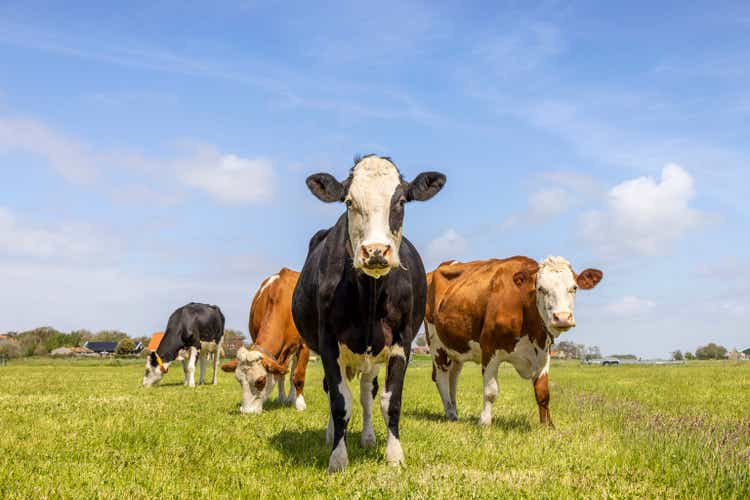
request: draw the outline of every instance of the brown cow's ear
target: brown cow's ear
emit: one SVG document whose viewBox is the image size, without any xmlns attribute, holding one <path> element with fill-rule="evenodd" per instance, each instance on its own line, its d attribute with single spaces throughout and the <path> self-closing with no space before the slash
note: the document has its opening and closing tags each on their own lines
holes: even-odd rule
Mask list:
<svg viewBox="0 0 750 500">
<path fill-rule="evenodd" d="M 264 356 L 262 359 L 262 363 L 267 372 L 277 375 L 283 375 L 289 371 L 281 365 L 274 361 Z"/>
<path fill-rule="evenodd" d="M 599 270 L 595 269 L 586 269 L 581 273 L 577 276 L 576 281 L 578 286 L 582 289 L 588 290 L 594 288 L 603 278 L 603 272 Z"/>
<path fill-rule="evenodd" d="M 239 363 L 239 359 L 235 359 L 222 365 L 221 367 L 222 371 L 223 371 L 228 373 L 235 372 Z"/>
<path fill-rule="evenodd" d="M 513 275 L 513 280 L 515 284 L 518 288 L 522 287 L 524 283 L 530 281 L 531 277 L 528 271 L 524 270 L 518 272 Z"/>
</svg>

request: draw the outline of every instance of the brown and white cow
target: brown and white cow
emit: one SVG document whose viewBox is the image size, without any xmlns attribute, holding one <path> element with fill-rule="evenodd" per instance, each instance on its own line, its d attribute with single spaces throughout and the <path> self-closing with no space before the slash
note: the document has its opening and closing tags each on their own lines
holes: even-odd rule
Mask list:
<svg viewBox="0 0 750 500">
<path fill-rule="evenodd" d="M 497 373 L 500 362 L 510 362 L 522 378 L 532 380 L 542 424 L 553 426 L 549 411 L 548 375 L 551 345 L 559 335 L 575 326 L 574 309 L 577 289 L 592 289 L 602 280 L 603 272 L 589 268 L 577 275 L 567 260 L 561 257 L 549 257 L 540 264 L 531 258 L 517 256 L 508 259 L 480 261 L 466 263 L 452 262 L 444 263 L 428 276 L 428 293 L 426 315 L 426 332 L 433 360 L 433 376 L 442 400 L 446 416 L 451 420 L 457 420 L 456 389 L 461 369 L 466 361 L 481 363 L 483 371 L 484 407 L 480 417 L 480 425 L 490 425 L 492 417 L 492 406 L 498 394 Z"/>
<path fill-rule="evenodd" d="M 280 272 L 266 279 L 261 285 L 253 300 L 250 311 L 249 329 L 253 344 L 250 348 L 240 347 L 235 360 L 222 366 L 223 371 L 235 372 L 235 376 L 242 388 L 243 394 L 241 412 L 259 414 L 277 382 L 279 385 L 279 400 L 284 403 L 294 404 L 298 411 L 305 411 L 304 386 L 306 369 L 309 360 L 310 352 L 298 333 L 291 315 L 291 303 L 293 291 L 299 277 L 298 272 L 283 268 Z M 297 357 L 291 369 L 292 374 L 290 391 L 287 398 L 285 394 L 285 376 L 294 357 Z"/>
</svg>

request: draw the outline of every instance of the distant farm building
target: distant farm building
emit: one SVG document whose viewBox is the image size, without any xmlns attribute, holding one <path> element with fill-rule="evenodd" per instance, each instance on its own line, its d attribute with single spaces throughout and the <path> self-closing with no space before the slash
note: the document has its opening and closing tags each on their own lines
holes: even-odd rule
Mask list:
<svg viewBox="0 0 750 500">
<path fill-rule="evenodd" d="M 94 342 L 88 341 L 83 346 L 95 353 L 103 356 L 106 355 L 110 355 L 115 353 L 117 346 L 117 342 Z"/>
</svg>

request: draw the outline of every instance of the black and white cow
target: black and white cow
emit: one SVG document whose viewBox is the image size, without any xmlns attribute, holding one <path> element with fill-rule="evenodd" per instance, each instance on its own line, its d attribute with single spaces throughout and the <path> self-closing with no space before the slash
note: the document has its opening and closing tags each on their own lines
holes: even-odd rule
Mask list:
<svg viewBox="0 0 750 500">
<path fill-rule="evenodd" d="M 183 367 L 185 375 L 185 385 L 195 387 L 195 366 L 196 358 L 201 354 L 201 365 L 200 384 L 204 382 L 205 360 L 205 354 L 209 352 L 215 353 L 213 360 L 214 367 L 212 383 L 217 384 L 217 375 L 225 323 L 225 319 L 221 311 L 217 306 L 196 303 L 190 303 L 174 311 L 170 317 L 163 337 L 157 349 L 148 356 L 143 381 L 144 387 L 150 387 L 158 384 L 166 373 L 171 363 L 177 359 L 178 355 L 183 358 Z"/>
<path fill-rule="evenodd" d="M 422 173 L 411 183 L 405 181 L 391 159 L 370 155 L 356 160 L 349 176 L 343 183 L 328 174 L 315 174 L 306 179 L 312 193 L 324 202 L 345 202 L 347 209 L 331 229 L 319 232 L 312 238 L 307 259 L 293 295 L 293 317 L 298 330 L 309 347 L 321 355 L 325 374 L 324 387 L 328 393 L 330 408 L 327 441 L 333 448 L 329 461 L 329 472 L 342 471 L 348 464 L 345 434 L 352 411 L 352 397 L 347 381 L 361 374 L 360 400 L 363 408 L 362 447 L 371 447 L 376 444 L 372 421 L 372 405 L 378 390 L 377 377 L 381 364 L 387 364 L 385 388 L 381 396 L 381 408 L 388 430 L 386 460 L 389 465 L 402 465 L 404 457 L 399 438 L 399 424 L 403 383 L 412 341 L 424 317 L 426 298 L 426 276 L 420 256 L 412 244 L 403 236 L 404 207 L 407 202 L 428 200 L 441 190 L 446 181 L 444 174 L 433 172 Z"/>
</svg>

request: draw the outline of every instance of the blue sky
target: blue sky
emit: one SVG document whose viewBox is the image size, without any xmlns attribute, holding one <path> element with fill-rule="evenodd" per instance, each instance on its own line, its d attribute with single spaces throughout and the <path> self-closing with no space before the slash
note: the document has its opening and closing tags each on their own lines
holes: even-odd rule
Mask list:
<svg viewBox="0 0 750 500">
<path fill-rule="evenodd" d="M 447 188 L 430 202 L 408 206 L 405 232 L 420 250 L 428 268 L 445 259 L 564 255 L 577 270 L 595 266 L 606 272 L 598 289 L 578 295 L 577 328 L 565 336 L 580 343 L 600 345 L 604 352 L 659 356 L 714 340 L 730 347 L 750 348 L 744 322 L 749 314 L 748 249 L 750 118 L 750 8 L 747 3 L 631 3 L 617 7 L 596 2 L 381 3 L 370 5 L 216 1 L 211 7 L 179 1 L 121 4 L 24 2 L 0 4 L 0 268 L 1 330 L 20 330 L 48 324 L 64 330 L 118 328 L 139 336 L 163 328 L 170 311 L 191 300 L 220 304 L 231 327 L 246 330 L 248 305 L 261 279 L 284 266 L 300 269 L 311 233 L 332 224 L 342 207 L 322 205 L 305 190 L 304 177 L 319 170 L 343 177 L 357 152 L 391 155 L 408 179 L 427 169 L 448 174 Z"/>
</svg>

